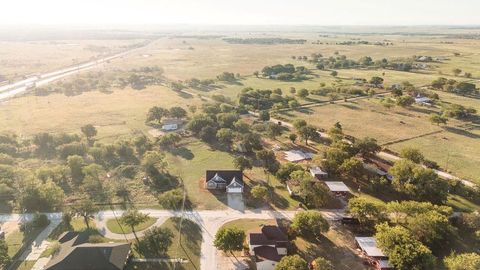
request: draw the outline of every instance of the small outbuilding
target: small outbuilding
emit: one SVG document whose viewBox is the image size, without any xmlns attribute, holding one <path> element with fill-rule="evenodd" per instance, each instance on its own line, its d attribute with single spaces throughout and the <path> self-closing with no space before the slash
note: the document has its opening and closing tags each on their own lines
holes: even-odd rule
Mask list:
<svg viewBox="0 0 480 270">
<path fill-rule="evenodd" d="M 288 151 L 285 151 L 284 153 L 285 155 L 285 159 L 290 162 L 299 162 L 305 160 L 309 160 L 313 158 L 314 154 L 309 152 L 305 152 L 300 150 L 292 150 Z"/>
<path fill-rule="evenodd" d="M 334 195 L 341 196 L 345 196 L 351 194 L 351 192 L 349 188 L 343 183 L 345 182 L 337 181 L 326 181 L 324 182 L 329 189 Z"/>
<path fill-rule="evenodd" d="M 392 265 L 389 263 L 388 258 L 377 246 L 376 241 L 374 237 L 355 237 L 356 245 L 359 247 L 368 263 L 375 267 L 375 269 L 380 270 L 387 270 L 394 269 Z"/>
<path fill-rule="evenodd" d="M 315 167 L 311 167 L 309 170 L 312 176 L 320 180 L 328 177 L 328 173 L 324 171 L 319 167 L 317 166 L 313 166 Z"/>
</svg>

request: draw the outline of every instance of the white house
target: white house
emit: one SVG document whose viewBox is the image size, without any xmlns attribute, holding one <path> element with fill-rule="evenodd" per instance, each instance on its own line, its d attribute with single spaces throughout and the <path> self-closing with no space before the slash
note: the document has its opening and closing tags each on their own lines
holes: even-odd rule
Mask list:
<svg viewBox="0 0 480 270">
<path fill-rule="evenodd" d="M 240 194 L 243 193 L 244 188 L 243 177 L 243 173 L 238 170 L 208 170 L 206 173 L 206 188 L 212 190 L 224 190 L 228 193 L 232 194 L 236 193 Z"/>
</svg>

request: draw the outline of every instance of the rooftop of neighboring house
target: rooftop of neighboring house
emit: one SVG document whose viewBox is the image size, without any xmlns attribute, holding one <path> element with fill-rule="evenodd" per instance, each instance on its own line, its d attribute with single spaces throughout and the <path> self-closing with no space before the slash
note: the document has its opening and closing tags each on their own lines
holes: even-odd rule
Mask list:
<svg viewBox="0 0 480 270">
<path fill-rule="evenodd" d="M 60 236 L 59 243 L 61 244 L 59 252 L 49 261 L 45 268 L 47 270 L 123 270 L 130 253 L 130 243 L 86 243 L 86 237 L 82 234 L 67 232 Z"/>
</svg>

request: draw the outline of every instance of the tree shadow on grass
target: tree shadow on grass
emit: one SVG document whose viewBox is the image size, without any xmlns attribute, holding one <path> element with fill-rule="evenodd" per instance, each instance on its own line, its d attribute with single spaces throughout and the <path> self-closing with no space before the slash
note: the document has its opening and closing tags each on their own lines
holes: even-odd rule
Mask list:
<svg viewBox="0 0 480 270">
<path fill-rule="evenodd" d="M 450 132 L 455 134 L 465 136 L 474 139 L 479 139 L 480 137 L 480 135 L 473 133 L 469 132 L 469 131 L 453 127 L 446 126 L 445 129 Z"/>
<path fill-rule="evenodd" d="M 192 151 L 189 149 L 185 147 L 181 147 L 173 149 L 169 152 L 175 156 L 179 156 L 187 160 L 191 160 L 195 157 Z"/>
</svg>

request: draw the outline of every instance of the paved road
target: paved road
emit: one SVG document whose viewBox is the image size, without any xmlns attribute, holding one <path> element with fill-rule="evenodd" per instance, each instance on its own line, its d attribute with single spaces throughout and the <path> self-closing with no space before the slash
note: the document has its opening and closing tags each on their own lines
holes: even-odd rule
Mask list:
<svg viewBox="0 0 480 270">
<path fill-rule="evenodd" d="M 87 62 L 74 66 L 60 69 L 55 71 L 42 74 L 28 78 L 24 80 L 12 83 L 13 84 L 5 85 L 0 87 L 0 101 L 10 98 L 28 91 L 32 89 L 28 86 L 34 83 L 37 86 L 41 86 L 46 85 L 52 82 L 77 73 L 94 68 L 101 64 L 107 63 L 111 60 L 122 57 L 128 54 L 141 49 L 149 45 L 151 43 L 147 43 L 147 44 L 141 47 L 135 48 L 102 58 Z"/>
<path fill-rule="evenodd" d="M 183 217 L 192 221 L 200 225 L 202 232 L 201 258 L 200 261 L 201 269 L 206 270 L 217 269 L 217 260 L 216 249 L 213 245 L 214 237 L 218 229 L 224 224 L 230 221 L 241 219 L 265 219 L 282 218 L 291 219 L 297 211 L 251 210 L 242 211 L 230 210 L 223 210 L 187 211 L 183 213 L 164 210 L 157 210 L 145 209 L 140 211 L 147 214 L 152 217 L 158 218 L 156 225 L 160 225 L 171 217 Z M 105 237 L 115 239 L 134 239 L 133 234 L 122 235 L 113 233 L 108 230 L 106 226 L 106 220 L 121 216 L 124 212 L 120 210 L 116 211 L 105 211 L 99 212 L 95 218 L 97 228 Z M 328 220 L 338 220 L 344 214 L 344 210 L 322 210 L 321 212 Z M 143 232 L 140 232 L 136 235 L 141 236 Z"/>
</svg>

